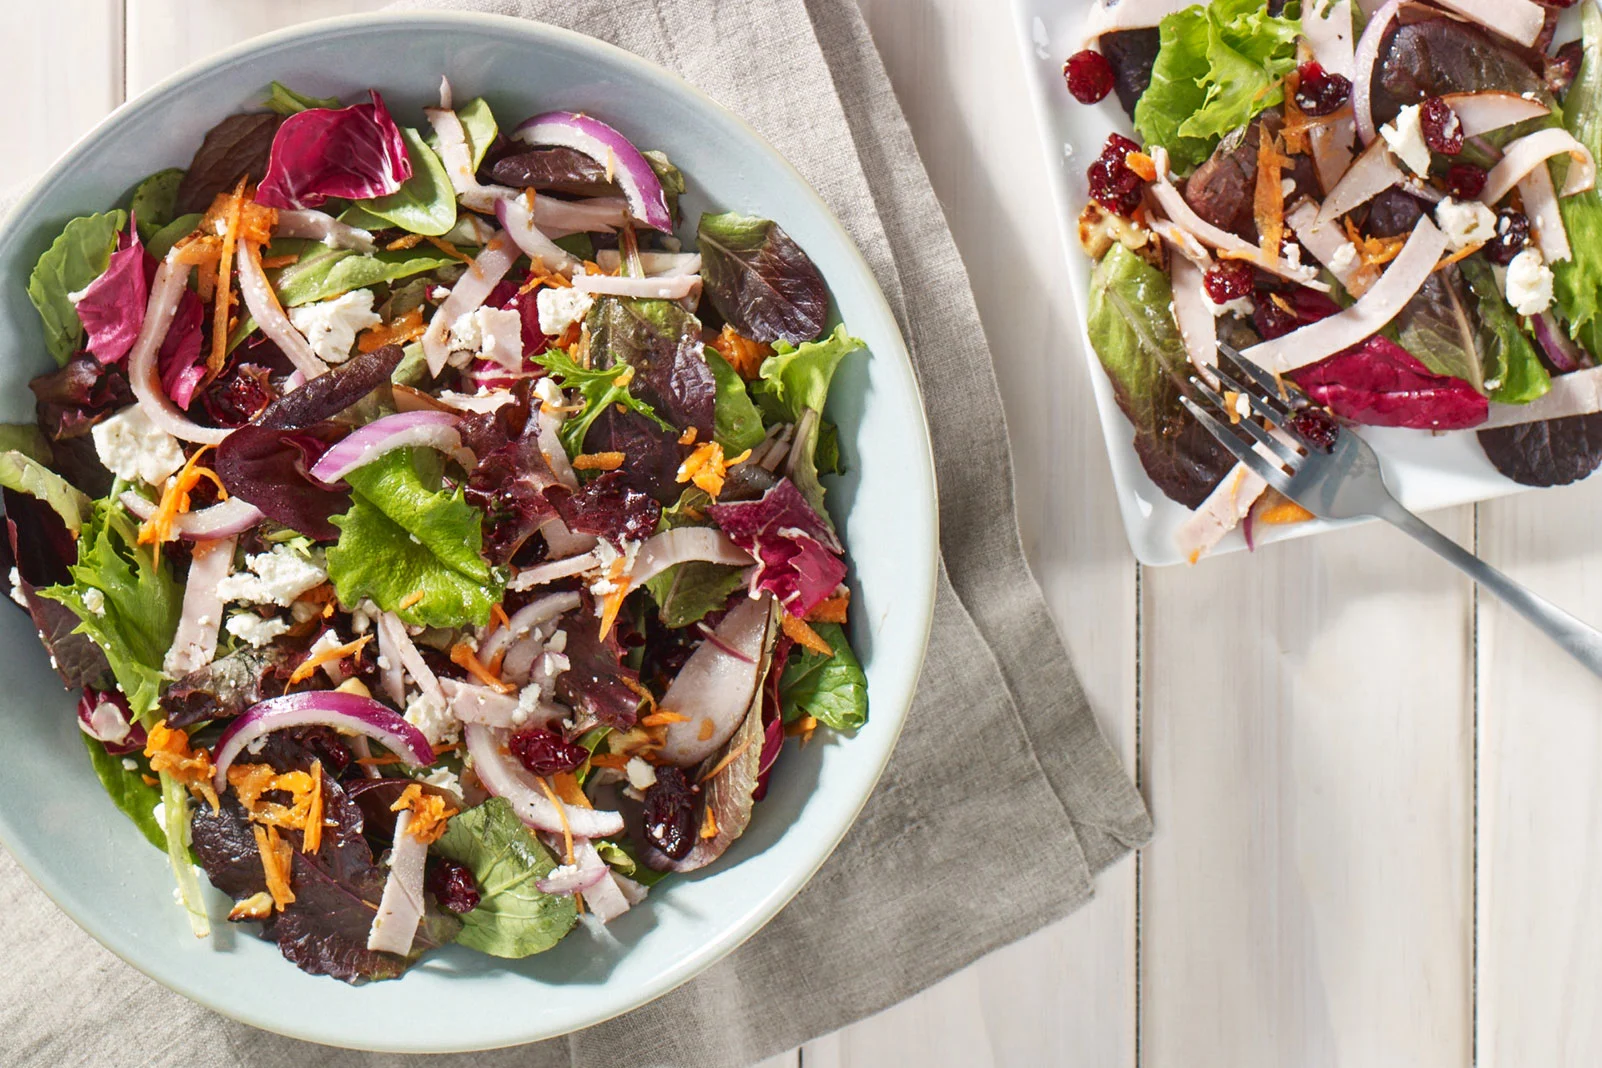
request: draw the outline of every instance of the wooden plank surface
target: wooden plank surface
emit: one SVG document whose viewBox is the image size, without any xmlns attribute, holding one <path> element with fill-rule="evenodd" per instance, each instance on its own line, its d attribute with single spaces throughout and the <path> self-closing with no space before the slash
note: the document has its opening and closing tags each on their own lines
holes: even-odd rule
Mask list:
<svg viewBox="0 0 1602 1068">
<path fill-rule="evenodd" d="M 7 146 L 0 156 L 0 194 L 19 191 L 121 101 L 123 85 L 121 0 L 51 0 L 50 4 L 0 3 L 0 37 L 12 44 L 6 55 L 3 77 L 10 106 L 0 109 L 0 142 Z"/>
</svg>

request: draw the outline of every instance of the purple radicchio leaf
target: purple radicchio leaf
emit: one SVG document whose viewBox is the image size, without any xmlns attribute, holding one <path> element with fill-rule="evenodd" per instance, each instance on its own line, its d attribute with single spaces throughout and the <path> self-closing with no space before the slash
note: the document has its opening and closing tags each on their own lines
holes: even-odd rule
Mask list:
<svg viewBox="0 0 1602 1068">
<path fill-rule="evenodd" d="M 118 235 L 117 248 L 111 255 L 106 270 L 85 288 L 75 303 L 76 312 L 85 329 L 86 347 L 102 364 L 121 362 L 133 345 L 143 324 L 149 291 L 149 271 L 146 253 L 138 236 L 134 220 L 130 220 L 127 232 Z"/>
<path fill-rule="evenodd" d="M 64 367 L 35 378 L 28 383 L 36 398 L 39 422 L 42 429 L 54 442 L 87 435 L 91 427 L 105 417 L 133 403 L 134 397 L 126 375 L 120 367 L 102 365 L 91 356 L 81 353 L 72 357 Z"/>
<path fill-rule="evenodd" d="M 1290 377 L 1317 402 L 1330 408 L 1337 416 L 1358 424 L 1434 430 L 1466 429 L 1484 422 L 1488 414 L 1488 400 L 1462 379 L 1434 374 L 1407 350 L 1378 334 L 1363 343 L 1293 373 Z"/>
<path fill-rule="evenodd" d="M 370 91 L 371 103 L 341 108 L 310 108 L 285 119 L 274 137 L 266 172 L 258 188 L 257 201 L 265 206 L 280 208 L 318 208 L 330 197 L 358 200 L 376 198 L 396 192 L 413 172 L 401 132 L 390 116 L 378 91 Z"/>
<path fill-rule="evenodd" d="M 202 330 L 205 308 L 199 297 L 191 290 L 185 289 L 181 295 L 175 316 L 158 354 L 158 367 L 164 391 L 179 408 L 187 410 L 192 403 L 197 389 L 205 376 L 206 366 L 201 361 Z"/>
<path fill-rule="evenodd" d="M 780 480 L 758 500 L 709 505 L 706 510 L 727 536 L 758 561 L 752 580 L 753 590 L 771 592 L 793 616 L 802 617 L 833 594 L 848 571 L 839 555 L 843 550 L 838 540 L 789 479 Z"/>
</svg>

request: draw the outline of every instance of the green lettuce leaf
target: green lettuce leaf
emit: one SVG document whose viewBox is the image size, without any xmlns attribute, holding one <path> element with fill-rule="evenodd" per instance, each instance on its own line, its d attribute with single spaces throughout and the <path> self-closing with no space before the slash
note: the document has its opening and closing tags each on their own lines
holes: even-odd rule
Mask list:
<svg viewBox="0 0 1602 1068">
<path fill-rule="evenodd" d="M 477 170 L 498 135 L 498 126 L 489 104 L 480 96 L 455 109 L 470 149 L 473 169 Z M 431 132 L 427 140 L 429 147 L 438 153 L 438 137 Z"/>
<path fill-rule="evenodd" d="M 313 108 L 336 108 L 341 105 L 337 97 L 317 98 L 297 92 L 275 80 L 271 83 L 268 97 L 264 102 L 267 108 L 281 115 L 288 116 Z"/>
<path fill-rule="evenodd" d="M 1551 380 L 1534 347 L 1498 288 L 1491 267 L 1480 256 L 1470 256 L 1459 264 L 1462 274 L 1477 300 L 1477 326 L 1476 337 L 1484 369 L 1486 389 L 1491 400 L 1505 404 L 1525 404 L 1550 391 Z"/>
<path fill-rule="evenodd" d="M 1567 323 L 1571 335 L 1594 356 L 1602 356 L 1602 264 L 1602 192 L 1594 189 L 1558 200 L 1560 210 L 1572 251 L 1571 259 L 1553 263 L 1555 308 Z M 1598 158 L 1602 150 L 1602 26 L 1602 10 L 1595 4 L 1582 5 L 1583 51 L 1580 69 L 1564 101 L 1565 127 Z"/>
<path fill-rule="evenodd" d="M 173 221 L 179 186 L 185 176 L 185 170 L 172 168 L 151 175 L 139 183 L 132 194 L 130 210 L 136 222 L 137 230 L 141 240 L 148 243 L 156 234 Z"/>
<path fill-rule="evenodd" d="M 146 250 L 156 259 L 163 259 L 175 244 L 198 227 L 203 217 L 199 212 L 180 216 L 170 221 L 145 241 Z"/>
<path fill-rule="evenodd" d="M 774 354 L 763 361 L 759 371 L 759 379 L 751 386 L 769 422 L 797 422 L 807 407 L 822 411 L 827 397 L 831 379 L 842 359 L 852 352 L 865 347 L 864 342 L 851 336 L 841 324 L 829 335 L 818 341 L 803 343 L 798 349 L 783 341 L 773 342 Z"/>
<path fill-rule="evenodd" d="M 764 441 L 765 433 L 760 413 L 748 394 L 745 382 L 726 360 L 714 349 L 707 347 L 703 352 L 715 379 L 715 419 L 714 438 L 731 457 Z"/>
<path fill-rule="evenodd" d="M 383 197 L 361 201 L 359 207 L 369 214 L 408 231 L 427 236 L 439 236 L 449 231 L 457 221 L 457 205 L 455 192 L 443 163 L 414 128 L 401 128 L 414 174 L 396 192 Z"/>
<path fill-rule="evenodd" d="M 410 449 L 395 450 L 346 475 L 353 492 L 351 510 L 331 520 L 341 531 L 337 544 L 327 552 L 328 575 L 343 603 L 355 604 L 365 596 L 410 624 L 446 627 L 485 623 L 504 590 L 504 579 L 482 556 L 482 514 L 464 501 L 461 486 L 449 493 L 424 483 Z M 420 591 L 424 596 L 405 608 L 401 605 Z"/>
<path fill-rule="evenodd" d="M 1397 318 L 1399 343 L 1434 373 L 1462 379 L 1483 394 L 1487 376 L 1476 341 L 1477 325 L 1473 307 L 1459 273 L 1449 269 L 1432 273 Z"/>
<path fill-rule="evenodd" d="M 41 317 L 47 350 L 63 367 L 78 348 L 83 337 L 83 328 L 69 294 L 82 290 L 106 270 L 119 233 L 127 226 L 127 214 L 119 210 L 104 214 L 94 214 L 71 220 L 35 265 L 27 286 L 28 296 Z"/>
<path fill-rule="evenodd" d="M 812 628 L 835 651 L 830 658 L 798 646 L 793 648 L 780 680 L 779 693 L 783 720 L 790 722 L 805 714 L 834 729 L 845 731 L 855 730 L 867 723 L 868 709 L 867 681 L 842 627 L 831 623 L 813 623 Z"/>
<path fill-rule="evenodd" d="M 35 422 L 26 424 L 0 424 L 0 450 L 18 452 L 43 464 L 50 464 L 52 457 L 52 452 L 49 442 Z"/>
<path fill-rule="evenodd" d="M 1280 79 L 1296 65 L 1296 42 L 1301 32 L 1297 4 L 1290 3 L 1280 17 L 1269 16 L 1261 0 L 1214 0 L 1209 6 L 1196 5 L 1163 17 L 1159 27 L 1160 46 L 1150 84 L 1135 108 L 1135 127 L 1147 145 L 1167 148 L 1175 171 L 1186 173 L 1205 160 L 1224 135 L 1245 125 L 1258 113 L 1283 101 Z"/>
<path fill-rule="evenodd" d="M 78 540 L 78 562 L 69 568 L 74 584 L 40 589 L 39 595 L 68 606 L 82 621 L 75 632 L 88 635 L 103 651 L 135 717 L 148 723 L 158 703 L 163 680 L 162 663 L 174 637 L 181 610 L 183 588 L 173 579 L 166 561 L 157 562 L 149 548 L 136 545 L 137 528 L 125 510 L 108 499 L 97 502 Z M 102 600 L 93 611 L 85 599 L 90 589 L 99 591 Z"/>
<path fill-rule="evenodd" d="M 674 565 L 645 581 L 646 588 L 657 605 L 660 619 L 665 626 L 672 628 L 685 627 L 724 607 L 730 595 L 744 584 L 743 568 L 704 561 L 690 561 Z M 685 526 L 706 525 L 705 519 L 696 520 L 691 513 L 699 515 L 711 499 L 704 491 L 691 486 L 673 507 L 664 510 L 658 524 L 658 532 Z"/>
<path fill-rule="evenodd" d="M 451 818 L 443 836 L 432 845 L 433 852 L 471 868 L 480 893 L 480 904 L 462 917 L 462 928 L 456 940 L 462 945 L 499 958 L 521 958 L 542 952 L 557 944 L 576 923 L 576 906 L 572 896 L 545 894 L 535 884 L 556 867 L 555 858 L 527 829 L 504 799 L 492 798 Z"/>
<path fill-rule="evenodd" d="M 655 150 L 644 150 L 641 154 L 650 166 L 662 187 L 670 216 L 677 225 L 680 218 L 679 198 L 686 192 L 686 183 L 682 172 L 673 164 L 665 153 Z"/>
<path fill-rule="evenodd" d="M 583 442 L 594 420 L 610 405 L 619 404 L 648 418 L 665 430 L 675 429 L 657 414 L 651 405 L 633 396 L 629 388 L 630 375 L 627 367 L 613 367 L 593 370 L 583 368 L 566 351 L 553 348 L 529 357 L 544 367 L 548 373 L 559 378 L 564 389 L 577 389 L 584 401 L 583 409 L 565 420 L 559 435 L 569 456 L 577 456 L 583 452 Z"/>
<path fill-rule="evenodd" d="M 167 848 L 166 834 L 154 815 L 155 806 L 162 801 L 162 791 L 157 787 L 146 783 L 142 777 L 150 771 L 143 758 L 134 758 L 137 766 L 131 770 L 123 766 L 123 757 L 110 755 L 102 743 L 79 731 L 82 736 L 96 775 L 115 806 L 127 816 L 151 844 L 165 852 Z"/>
<path fill-rule="evenodd" d="M 329 248 L 318 241 L 282 239 L 272 244 L 272 254 L 299 254 L 303 259 L 278 271 L 272 280 L 281 302 L 287 308 L 333 298 L 351 291 L 391 282 L 432 271 L 460 261 L 430 246 L 365 254 L 350 250 Z"/>
<path fill-rule="evenodd" d="M 38 460 L 20 451 L 0 451 L 0 486 L 35 497 L 47 504 L 60 516 L 68 529 L 76 535 L 91 515 L 93 502 L 84 494 Z"/>
</svg>

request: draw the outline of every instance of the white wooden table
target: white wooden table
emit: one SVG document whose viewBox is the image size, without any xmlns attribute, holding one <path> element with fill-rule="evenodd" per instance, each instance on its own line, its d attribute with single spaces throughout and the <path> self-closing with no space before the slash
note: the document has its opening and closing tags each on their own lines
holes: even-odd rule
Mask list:
<svg viewBox="0 0 1602 1068">
<path fill-rule="evenodd" d="M 1142 1066 L 1173 1068 L 1321 1066 L 1597 1065 L 1602 1056 L 1602 693 L 1594 679 L 1448 568 L 1386 528 L 1353 529 L 1181 570 L 1140 570 L 1127 552 L 1077 343 L 1044 171 L 1006 6 L 995 0 L 864 0 L 864 6 L 969 269 L 1008 405 L 1025 542 L 1103 724 L 1135 769 L 1158 823 L 1153 846 L 1104 874 L 1092 905 L 886 1013 L 769 1062 L 773 1065 Z M 187 63 L 246 37 L 298 21 L 380 7 L 376 0 L 0 0 L 0 36 L 9 45 L 0 77 L 0 184 L 26 181 L 115 105 Z M 1602 620 L 1602 480 L 1432 516 L 1450 535 L 1579 614 Z"/>
</svg>

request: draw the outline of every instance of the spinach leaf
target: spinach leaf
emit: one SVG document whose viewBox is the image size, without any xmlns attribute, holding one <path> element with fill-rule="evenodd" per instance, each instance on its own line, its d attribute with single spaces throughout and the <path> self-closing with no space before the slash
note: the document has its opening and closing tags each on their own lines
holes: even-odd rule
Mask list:
<svg viewBox="0 0 1602 1068">
<path fill-rule="evenodd" d="M 821 341 L 807 342 L 796 348 L 783 341 L 774 343 L 774 355 L 764 360 L 759 370 L 759 379 L 752 385 L 757 398 L 770 422 L 798 422 L 806 409 L 823 410 L 833 375 L 843 357 L 865 346 L 862 341 L 852 336 L 841 325 Z"/>
<path fill-rule="evenodd" d="M 1561 216 L 1573 252 L 1568 260 L 1553 263 L 1555 307 L 1568 324 L 1571 337 L 1579 340 L 1593 356 L 1602 356 L 1602 263 L 1602 192 L 1594 189 L 1558 200 Z M 1580 68 L 1564 102 L 1565 127 L 1596 156 L 1602 152 L 1602 9 L 1593 3 L 1582 7 L 1583 49 Z"/>
<path fill-rule="evenodd" d="M 1449 267 L 1431 274 L 1396 319 L 1399 343 L 1433 373 L 1463 380 L 1483 394 L 1487 375 L 1476 341 L 1477 321 L 1459 271 Z"/>
<path fill-rule="evenodd" d="M 584 408 L 564 421 L 559 435 L 569 456 L 576 456 L 584 452 L 584 440 L 597 417 L 614 405 L 620 405 L 649 419 L 664 430 L 672 430 L 671 426 L 657 415 L 652 406 L 633 396 L 630 386 L 634 379 L 631 367 L 620 368 L 584 369 L 563 349 L 550 349 L 530 357 L 541 365 L 550 374 L 559 378 L 564 389 L 577 389 L 584 400 Z"/>
<path fill-rule="evenodd" d="M 450 819 L 445 834 L 433 846 L 435 853 L 470 867 L 480 892 L 480 904 L 462 917 L 462 929 L 456 940 L 464 946 L 501 958 L 523 958 L 552 948 L 576 923 L 576 907 L 573 897 L 546 894 L 534 885 L 557 866 L 554 857 L 527 829 L 504 799 L 493 798 Z"/>
<path fill-rule="evenodd" d="M 185 170 L 173 168 L 155 173 L 140 182 L 135 189 L 130 202 L 130 211 L 135 219 L 140 239 L 148 243 L 154 235 L 173 220 L 179 186 L 185 176 Z"/>
<path fill-rule="evenodd" d="M 702 215 L 698 228 L 698 247 L 703 259 L 703 275 L 706 291 L 720 315 L 740 333 L 760 342 L 787 341 L 797 343 L 814 339 L 823 331 L 828 313 L 828 293 L 820 272 L 806 254 L 775 221 L 732 213 Z"/>
<path fill-rule="evenodd" d="M 286 117 L 311 108 L 336 108 L 340 106 L 338 97 L 318 98 L 296 92 L 276 80 L 271 83 L 268 97 L 264 103 L 272 111 Z"/>
<path fill-rule="evenodd" d="M 91 513 L 92 503 L 88 497 L 38 460 L 19 451 L 0 452 L 0 485 L 17 492 L 30 495 L 45 503 L 60 517 L 67 528 L 76 536 Z"/>
<path fill-rule="evenodd" d="M 35 265 L 27 286 L 28 296 L 40 315 L 44 330 L 46 347 L 59 364 L 64 367 L 83 339 L 83 327 L 69 294 L 82 290 L 107 269 L 119 233 L 127 226 L 127 215 L 120 210 L 104 214 L 93 214 L 71 220 Z"/>
<path fill-rule="evenodd" d="M 298 254 L 303 258 L 278 271 L 272 282 L 284 307 L 293 307 L 336 297 L 345 293 L 418 275 L 458 262 L 443 251 L 428 247 L 364 254 L 345 249 L 333 249 L 314 241 L 281 239 L 272 245 L 273 254 Z"/>
<path fill-rule="evenodd" d="M 1478 256 L 1471 256 L 1460 263 L 1463 276 L 1477 300 L 1478 329 L 1476 335 L 1486 376 L 1485 384 L 1491 400 L 1506 404 L 1527 404 L 1551 390 L 1551 380 L 1534 347 L 1498 288 L 1491 267 Z"/>
<path fill-rule="evenodd" d="M 659 300 L 639 300 L 608 297 L 597 301 L 587 317 L 592 365 L 600 367 L 631 366 L 636 373 L 632 389 L 647 404 L 678 429 L 695 426 L 703 439 L 714 431 L 716 382 L 705 358 L 700 320 L 676 303 Z"/>
<path fill-rule="evenodd" d="M 1179 390 L 1172 375 L 1188 361 L 1171 311 L 1172 290 L 1168 277 L 1119 244 L 1114 246 L 1097 267 L 1090 286 L 1087 332 L 1097 356 L 1112 383 L 1119 406 L 1135 428 L 1134 447 L 1150 479 L 1169 497 L 1191 509 L 1201 503 L 1233 464 L 1233 459 L 1179 402 Z"/>
<path fill-rule="evenodd" d="M 203 217 L 202 213 L 189 213 L 173 219 L 157 231 L 145 242 L 146 249 L 155 259 L 162 260 L 175 244 L 198 227 Z"/>
<path fill-rule="evenodd" d="M 457 222 L 457 205 L 455 192 L 443 163 L 414 128 L 401 128 L 414 174 L 398 190 L 386 196 L 360 202 L 359 207 L 369 214 L 408 231 L 427 236 L 437 236 L 447 233 Z"/>
<path fill-rule="evenodd" d="M 811 628 L 835 651 L 830 657 L 799 647 L 794 648 L 781 676 L 779 689 L 782 717 L 787 723 L 807 714 L 835 730 L 855 730 L 866 724 L 868 712 L 868 695 L 866 678 L 841 626 L 830 623 L 814 623 Z"/>
<path fill-rule="evenodd" d="M 148 765 L 138 758 L 134 769 L 125 768 L 123 758 L 109 754 L 103 744 L 80 731 L 97 777 L 115 806 L 129 818 L 149 842 L 164 853 L 167 849 L 167 837 L 154 815 L 155 806 L 162 801 L 161 789 L 145 782 L 142 775 L 149 773 Z"/>
<path fill-rule="evenodd" d="M 346 479 L 353 491 L 351 510 L 331 520 L 340 530 L 339 542 L 327 552 L 328 574 L 344 604 L 356 604 L 364 596 L 411 624 L 449 627 L 485 623 L 504 590 L 504 577 L 489 566 L 482 554 L 482 513 L 465 502 L 462 486 L 449 493 L 423 482 L 410 448 L 390 453 L 350 473 Z"/>
<path fill-rule="evenodd" d="M 761 416 L 749 395 L 744 380 L 714 348 L 706 347 L 703 351 L 705 359 L 712 372 L 716 390 L 715 399 L 714 438 L 729 455 L 735 455 L 760 443 L 766 437 Z"/>
</svg>

